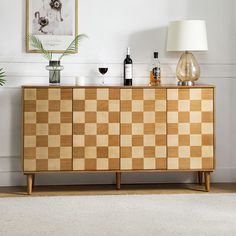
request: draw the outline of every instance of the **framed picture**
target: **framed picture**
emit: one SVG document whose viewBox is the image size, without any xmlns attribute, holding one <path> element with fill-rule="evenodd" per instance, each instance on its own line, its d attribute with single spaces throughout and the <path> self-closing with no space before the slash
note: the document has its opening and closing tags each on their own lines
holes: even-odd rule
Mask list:
<svg viewBox="0 0 236 236">
<path fill-rule="evenodd" d="M 28 35 L 34 35 L 40 39 L 45 49 L 49 50 L 55 53 L 60 53 L 68 47 L 78 33 L 78 0 L 26 0 L 26 51 L 32 53 L 37 53 L 38 51 L 33 48 L 30 43 Z M 74 52 L 77 53 L 77 51 Z"/>
</svg>

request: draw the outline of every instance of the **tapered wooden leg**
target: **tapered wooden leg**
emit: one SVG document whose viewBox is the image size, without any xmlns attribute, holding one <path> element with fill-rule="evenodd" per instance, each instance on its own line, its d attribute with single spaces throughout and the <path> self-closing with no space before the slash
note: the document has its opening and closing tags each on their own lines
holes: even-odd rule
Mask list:
<svg viewBox="0 0 236 236">
<path fill-rule="evenodd" d="M 32 188 L 34 188 L 35 182 L 35 174 L 33 174 L 32 177 Z"/>
<path fill-rule="evenodd" d="M 27 191 L 30 196 L 32 193 L 33 178 L 33 175 L 32 174 L 28 174 L 27 177 Z"/>
<path fill-rule="evenodd" d="M 205 188 L 208 193 L 210 190 L 210 172 L 204 172 L 205 178 Z"/>
<path fill-rule="evenodd" d="M 121 186 L 121 173 L 120 172 L 116 172 L 116 186 L 117 190 L 120 190 Z"/>
<path fill-rule="evenodd" d="M 197 175 L 198 173 L 198 182 L 201 186 L 203 182 L 203 172 L 202 171 L 198 171 Z"/>
</svg>

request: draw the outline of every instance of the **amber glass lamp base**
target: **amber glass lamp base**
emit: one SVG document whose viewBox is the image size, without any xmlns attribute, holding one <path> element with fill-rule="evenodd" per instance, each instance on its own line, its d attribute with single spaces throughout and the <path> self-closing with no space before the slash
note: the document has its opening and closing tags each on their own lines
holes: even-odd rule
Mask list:
<svg viewBox="0 0 236 236">
<path fill-rule="evenodd" d="M 196 59 L 192 53 L 187 51 L 186 51 L 182 54 L 177 66 L 176 73 L 178 80 L 179 80 L 178 85 L 189 86 L 193 86 L 200 76 L 200 67 Z"/>
</svg>

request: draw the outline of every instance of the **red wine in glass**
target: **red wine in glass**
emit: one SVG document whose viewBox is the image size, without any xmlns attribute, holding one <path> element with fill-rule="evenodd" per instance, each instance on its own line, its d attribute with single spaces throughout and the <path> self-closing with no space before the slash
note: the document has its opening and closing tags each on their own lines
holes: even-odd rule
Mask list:
<svg viewBox="0 0 236 236">
<path fill-rule="evenodd" d="M 100 73 L 102 76 L 102 81 L 101 85 L 102 85 L 106 84 L 104 83 L 105 75 L 108 71 L 108 67 L 105 65 L 100 65 L 102 66 L 98 66 L 100 67 L 98 68 Z"/>
<path fill-rule="evenodd" d="M 101 67 L 100 66 L 99 71 L 102 75 L 104 75 L 108 72 L 108 68 Z"/>
</svg>

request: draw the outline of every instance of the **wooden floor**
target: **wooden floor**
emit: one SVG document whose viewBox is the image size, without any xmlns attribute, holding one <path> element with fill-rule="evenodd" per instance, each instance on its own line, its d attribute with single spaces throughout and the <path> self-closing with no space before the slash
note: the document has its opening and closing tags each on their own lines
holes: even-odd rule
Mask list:
<svg viewBox="0 0 236 236">
<path fill-rule="evenodd" d="M 139 194 L 143 195 L 148 194 L 206 194 L 204 185 L 192 184 L 147 184 L 143 185 L 122 185 L 120 190 L 116 190 L 115 185 L 96 185 L 84 186 L 38 186 L 34 187 L 33 192 L 31 196 L 78 196 L 83 195 L 87 196 L 92 195 L 134 195 Z M 26 187 L 0 187 L 0 198 L 5 197 L 28 197 L 26 191 Z M 211 184 L 211 193 L 236 193 L 236 183 L 224 183 L 222 184 Z"/>
</svg>

